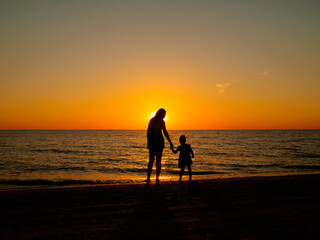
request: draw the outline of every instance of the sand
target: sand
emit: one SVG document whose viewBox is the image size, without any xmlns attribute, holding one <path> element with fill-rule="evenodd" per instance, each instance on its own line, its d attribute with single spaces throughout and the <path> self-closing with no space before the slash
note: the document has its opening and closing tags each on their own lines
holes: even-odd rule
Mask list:
<svg viewBox="0 0 320 240">
<path fill-rule="evenodd" d="M 176 182 L 162 183 L 158 186 L 153 183 L 148 186 L 143 184 L 127 185 L 114 185 L 41 189 L 17 191 L 0 191 L 1 206 L 0 221 L 0 239 L 7 239 L 318 239 L 320 235 L 320 175 L 301 175 L 299 176 L 265 177 L 224 179 L 180 183 Z"/>
</svg>

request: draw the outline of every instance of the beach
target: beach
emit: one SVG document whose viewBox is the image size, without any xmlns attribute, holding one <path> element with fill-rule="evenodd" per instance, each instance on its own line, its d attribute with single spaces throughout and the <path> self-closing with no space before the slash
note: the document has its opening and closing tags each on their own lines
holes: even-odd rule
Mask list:
<svg viewBox="0 0 320 240">
<path fill-rule="evenodd" d="M 190 182 L 167 182 L 157 185 L 152 183 L 148 186 L 144 184 L 108 185 L 33 189 L 25 190 L 9 190 L 0 192 L 1 206 L 1 230 L 1 239 L 315 239 L 320 236 L 319 220 L 320 212 L 320 174 L 305 175 L 215 179 Z"/>
</svg>

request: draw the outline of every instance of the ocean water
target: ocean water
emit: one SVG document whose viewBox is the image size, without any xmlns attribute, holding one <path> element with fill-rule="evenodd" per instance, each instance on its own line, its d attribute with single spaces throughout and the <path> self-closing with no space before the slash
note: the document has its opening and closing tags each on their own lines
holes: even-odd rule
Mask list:
<svg viewBox="0 0 320 240">
<path fill-rule="evenodd" d="M 0 189 L 71 185 L 133 183 L 140 182 L 146 179 L 146 171 L 148 160 L 148 153 L 146 135 L 146 131 L 106 130 L 51 130 L 22 130 L 1 130 L 0 135 Z M 320 130 L 213 130 L 207 131 L 187 130 L 185 131 L 168 131 L 175 146 L 178 147 L 178 137 L 182 134 L 186 135 L 187 141 L 193 148 L 195 156 L 192 167 L 194 179 L 209 179 L 231 177 L 299 174 L 320 173 Z M 179 173 L 178 162 L 178 154 L 173 154 L 169 148 L 167 140 L 163 156 L 161 177 L 162 181 L 177 181 Z M 155 179 L 155 170 L 151 175 Z M 187 181 L 187 173 L 183 179 Z"/>
</svg>

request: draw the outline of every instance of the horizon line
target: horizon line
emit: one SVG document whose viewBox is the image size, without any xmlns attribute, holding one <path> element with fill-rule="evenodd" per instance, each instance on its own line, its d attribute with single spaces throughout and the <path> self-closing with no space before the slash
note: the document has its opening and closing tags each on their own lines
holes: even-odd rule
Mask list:
<svg viewBox="0 0 320 240">
<path fill-rule="evenodd" d="M 172 129 L 168 130 L 167 128 L 167 131 L 186 131 L 184 130 L 191 131 L 226 131 L 231 130 L 229 131 L 240 130 L 248 131 L 251 130 L 255 131 L 258 130 L 320 130 L 320 128 L 266 128 L 246 129 L 240 129 L 234 128 L 236 129 Z M 20 131 L 18 130 L 25 131 L 73 131 L 121 131 L 146 131 L 146 129 L 0 129 L 0 131 Z"/>
</svg>

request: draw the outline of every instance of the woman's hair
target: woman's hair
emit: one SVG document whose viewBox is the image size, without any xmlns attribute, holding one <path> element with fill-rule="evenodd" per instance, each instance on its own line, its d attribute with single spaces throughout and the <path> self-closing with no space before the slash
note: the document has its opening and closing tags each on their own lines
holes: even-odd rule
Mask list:
<svg viewBox="0 0 320 240">
<path fill-rule="evenodd" d="M 186 143 L 186 139 L 185 135 L 180 135 L 179 140 L 180 144 L 182 144 Z"/>
<path fill-rule="evenodd" d="M 158 120 L 163 119 L 164 118 L 166 114 L 166 110 L 162 108 L 160 108 L 156 113 L 153 119 Z"/>
</svg>

